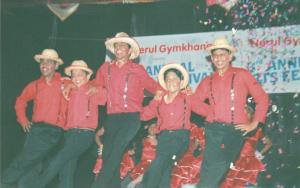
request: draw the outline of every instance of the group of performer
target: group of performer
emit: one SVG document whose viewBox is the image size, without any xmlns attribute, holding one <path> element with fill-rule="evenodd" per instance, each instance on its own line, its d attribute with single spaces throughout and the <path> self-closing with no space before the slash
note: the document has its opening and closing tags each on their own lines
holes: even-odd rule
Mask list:
<svg viewBox="0 0 300 188">
<path fill-rule="evenodd" d="M 269 101 L 268 96 L 256 79 L 245 69 L 231 66 L 236 48 L 229 44 L 226 38 L 217 38 L 208 49 L 215 72 L 202 80 L 194 93 L 188 87 L 189 75 L 185 68 L 179 64 L 167 64 L 160 69 L 157 82 L 150 77 L 143 66 L 133 61 L 140 56 L 139 43 L 122 31 L 105 42 L 106 48 L 114 55 L 114 59 L 103 63 L 98 70 L 94 80 L 90 80 L 93 71 L 84 60 L 74 60 L 64 71 L 69 78 L 62 77 L 56 70 L 64 63 L 54 49 L 46 49 L 33 57 L 40 66 L 41 77 L 29 83 L 16 100 L 15 108 L 18 121 L 26 134 L 25 144 L 20 153 L 2 174 L 1 184 L 4 188 L 14 184 L 21 188 L 45 188 L 58 174 L 59 178 L 57 188 L 74 188 L 74 178 L 78 159 L 95 141 L 99 147 L 99 155 L 94 170 L 96 177 L 90 188 L 118 188 L 123 187 L 134 188 L 177 188 L 189 183 L 201 188 L 230 187 L 241 187 L 256 183 L 257 174 L 265 168 L 262 162 L 257 158 L 266 152 L 270 146 L 269 140 L 262 152 L 256 152 L 256 144 L 263 136 L 259 125 L 265 122 Z M 133 139 L 141 128 L 141 121 L 150 120 L 154 118 L 158 121 L 147 126 L 148 134 L 143 140 L 142 156 L 137 165 L 132 158 L 136 149 Z M 103 128 L 98 128 L 98 105 L 106 105 L 107 109 L 106 122 Z M 192 112 L 204 117 L 206 121 L 201 128 L 191 123 L 190 118 Z M 247 108 L 247 96 L 253 97 L 256 106 L 250 118 Z M 144 89 L 153 94 L 154 98 L 147 106 L 143 106 Z M 31 120 L 25 115 L 28 101 L 34 101 L 33 111 Z M 41 163 L 56 149 L 47 166 Z"/>
</svg>

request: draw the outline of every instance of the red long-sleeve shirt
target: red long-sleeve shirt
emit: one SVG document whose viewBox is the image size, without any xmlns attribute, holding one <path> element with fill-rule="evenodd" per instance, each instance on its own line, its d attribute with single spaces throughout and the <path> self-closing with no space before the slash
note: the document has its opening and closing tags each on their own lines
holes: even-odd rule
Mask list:
<svg viewBox="0 0 300 188">
<path fill-rule="evenodd" d="M 100 68 L 97 72 L 96 79 L 96 84 L 107 89 L 107 112 L 108 114 L 128 112 L 140 112 L 142 108 L 142 103 L 144 96 L 144 89 L 145 89 L 154 94 L 160 87 L 147 73 L 143 66 L 135 63 L 130 60 L 119 68 L 115 62 L 105 62 Z M 126 84 L 126 80 L 128 80 L 127 90 L 125 93 Z M 126 99 L 124 99 L 124 95 L 126 95 Z"/>
<path fill-rule="evenodd" d="M 66 130 L 74 128 L 89 129 L 96 129 L 98 125 L 98 105 L 104 105 L 106 101 L 106 93 L 105 89 L 102 89 L 97 92 L 97 94 L 90 96 L 86 94 L 89 89 L 89 83 L 87 83 L 81 86 L 82 87 L 72 89 L 70 95 L 70 100 L 68 101 L 68 105 L 66 110 L 67 114 L 66 116 L 67 118 L 65 129 Z"/>
<path fill-rule="evenodd" d="M 61 90 L 63 85 L 60 74 L 56 72 L 50 83 L 48 86 L 43 76 L 38 79 L 31 82 L 24 88 L 21 94 L 17 99 L 15 104 L 15 108 L 17 120 L 21 125 L 26 123 L 29 121 L 26 115 L 26 108 L 29 101 L 33 100 L 34 104 L 32 118 L 32 122 L 43 122 L 60 127 L 63 127 L 65 120 L 59 115 L 60 111 L 61 105 L 63 98 Z"/>
<path fill-rule="evenodd" d="M 191 126 L 190 121 L 190 116 L 192 110 L 201 115 L 207 115 L 209 110 L 206 108 L 207 104 L 199 105 L 192 101 L 191 100 L 191 96 L 188 96 L 182 93 L 178 93 L 174 100 L 170 104 L 165 103 L 164 96 L 161 101 L 156 100 L 152 100 L 148 106 L 144 107 L 141 113 L 141 120 L 148 120 L 157 117 L 158 119 L 159 130 L 171 130 L 186 129 L 190 129 Z"/>
<path fill-rule="evenodd" d="M 269 100 L 268 96 L 261 86 L 253 76 L 246 70 L 241 68 L 229 67 L 229 68 L 222 77 L 216 72 L 211 76 L 207 77 L 200 83 L 195 92 L 193 96 L 193 101 L 198 104 L 203 104 L 206 99 L 209 99 L 211 110 L 208 114 L 206 120 L 209 122 L 217 121 L 216 122 L 232 123 L 232 118 L 234 124 L 248 123 L 248 119 L 247 112 L 245 108 L 248 95 L 252 96 L 256 104 L 255 112 L 253 120 L 258 121 L 264 123 L 266 118 L 266 114 L 268 109 Z M 234 104 L 233 119 L 231 110 L 232 106 L 231 89 L 232 78 L 235 73 L 233 84 L 234 96 Z"/>
</svg>

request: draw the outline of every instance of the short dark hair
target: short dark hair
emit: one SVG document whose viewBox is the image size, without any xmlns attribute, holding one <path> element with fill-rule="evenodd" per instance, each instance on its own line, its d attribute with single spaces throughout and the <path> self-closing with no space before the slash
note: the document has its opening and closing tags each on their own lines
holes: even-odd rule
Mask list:
<svg viewBox="0 0 300 188">
<path fill-rule="evenodd" d="M 172 72 L 176 74 L 180 79 L 181 80 L 183 80 L 184 79 L 182 74 L 180 70 L 179 72 L 179 70 L 174 68 L 171 68 L 167 70 L 164 72 L 164 80 L 166 80 L 166 77 L 168 73 Z"/>
</svg>

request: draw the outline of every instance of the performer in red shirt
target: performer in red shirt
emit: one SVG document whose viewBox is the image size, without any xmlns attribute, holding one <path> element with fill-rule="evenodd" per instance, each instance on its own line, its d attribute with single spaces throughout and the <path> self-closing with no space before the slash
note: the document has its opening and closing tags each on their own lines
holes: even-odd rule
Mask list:
<svg viewBox="0 0 300 188">
<path fill-rule="evenodd" d="M 106 94 L 105 89 L 99 89 L 99 92 L 95 95 L 90 96 L 86 94 L 89 89 L 89 79 L 93 72 L 83 60 L 74 60 L 71 65 L 65 69 L 66 75 L 70 76 L 73 83 L 76 87 L 72 89 L 65 113 L 66 119 L 67 119 L 65 127 L 66 132 L 64 136 L 64 145 L 58 152 L 50 162 L 47 168 L 43 172 L 37 180 L 37 183 L 32 187 L 38 188 L 42 188 L 46 186 L 58 173 L 61 170 L 67 165 L 69 173 L 74 174 L 76 167 L 78 158 L 90 147 L 94 140 L 95 134 L 95 130 L 98 125 L 98 105 L 104 105 L 106 101 Z M 71 185 L 67 185 L 68 188 L 73 188 L 75 183 L 70 181 Z"/>
<path fill-rule="evenodd" d="M 193 184 L 193 185 L 198 183 L 200 178 L 199 175 L 203 157 L 203 152 L 205 145 L 204 129 L 199 127 L 196 126 L 198 125 L 193 124 L 191 130 L 190 139 L 190 143 L 188 151 L 184 154 L 182 158 L 177 162 L 172 171 L 171 185 L 170 183 L 171 188 L 181 188 L 183 185 L 188 184 Z"/>
<path fill-rule="evenodd" d="M 119 166 L 125 149 L 129 143 L 134 137 L 140 127 L 140 112 L 142 109 L 142 103 L 144 96 L 144 89 L 148 90 L 150 93 L 154 93 L 160 89 L 159 85 L 148 75 L 143 65 L 135 64 L 133 60 L 137 58 L 140 52 L 138 43 L 134 39 L 129 37 L 126 33 L 122 32 L 121 33 L 117 33 L 115 37 L 110 39 L 105 42 L 107 48 L 115 57 L 115 59 L 104 63 L 97 72 L 95 83 L 95 87 L 90 89 L 91 94 L 97 91 L 97 87 L 104 87 L 107 91 L 107 113 L 108 113 L 103 142 L 104 143 L 103 154 L 103 166 L 97 179 L 92 186 L 94 188 L 107 188 L 120 187 L 120 181 Z"/>
<path fill-rule="evenodd" d="M 145 188 L 168 187 L 170 186 L 170 178 L 173 165 L 176 160 L 187 150 L 189 141 L 189 131 L 191 127 L 190 120 L 191 111 L 195 106 L 190 97 L 180 91 L 186 87 L 189 79 L 187 71 L 180 64 L 168 64 L 161 68 L 158 78 L 161 85 L 167 91 L 165 95 L 161 92 L 157 92 L 155 97 L 143 111 L 141 116 L 143 120 L 148 120 L 157 116 L 158 120 L 157 124 L 160 132 L 158 136 L 158 143 L 156 153 L 156 157 L 144 175 L 141 187 Z M 201 107 L 205 105 L 197 105 L 197 110 L 202 111 L 203 115 L 208 111 L 204 108 Z"/>
<path fill-rule="evenodd" d="M 152 123 L 154 124 L 149 125 L 148 130 L 148 135 L 143 139 L 143 143 L 142 154 L 140 162 L 132 169 L 130 176 L 132 181 L 129 183 L 127 187 L 129 188 L 133 188 L 142 181 L 144 173 L 148 168 L 153 160 L 155 159 L 156 155 L 156 151 L 157 141 L 156 137 L 157 131 L 156 123 Z"/>
<path fill-rule="evenodd" d="M 206 187 L 213 188 L 217 187 L 227 171 L 231 162 L 235 160 L 239 153 L 243 143 L 244 139 L 243 135 L 246 135 L 257 128 L 259 123 L 265 123 L 266 115 L 268 108 L 268 96 L 255 78 L 246 69 L 233 67 L 231 63 L 233 59 L 233 55 L 236 50 L 233 46 L 232 47 L 224 37 L 216 40 L 208 49 L 215 71 L 212 75 L 205 78 L 199 85 L 194 95 L 194 101 L 198 104 L 203 104 L 208 99 L 211 110 L 206 117 L 207 123 L 205 127 L 205 139 L 206 143 L 203 162 L 201 169 L 201 179 L 199 187 Z M 254 116 L 251 122 L 248 119 L 245 107 L 248 95 L 252 96 L 256 105 Z"/>
<path fill-rule="evenodd" d="M 2 174 L 2 183 L 11 184 L 16 182 L 29 173 L 33 168 L 35 166 L 41 162 L 47 155 L 58 143 L 63 133 L 64 120 L 60 115 L 61 103 L 63 99 L 61 91 L 63 85 L 63 81 L 59 73 L 55 73 L 59 66 L 63 64 L 63 60 L 58 55 L 54 49 L 45 49 L 42 53 L 34 56 L 34 59 L 39 63 L 41 75 L 40 78 L 29 83 L 23 90 L 21 94 L 16 101 L 15 108 L 18 121 L 26 134 L 26 138 L 25 143 L 20 153 Z M 34 107 L 33 106 L 32 120 L 29 120 L 26 114 L 27 104 L 31 101 L 33 101 Z M 26 187 L 27 185 L 18 185 L 21 187 Z"/>
</svg>

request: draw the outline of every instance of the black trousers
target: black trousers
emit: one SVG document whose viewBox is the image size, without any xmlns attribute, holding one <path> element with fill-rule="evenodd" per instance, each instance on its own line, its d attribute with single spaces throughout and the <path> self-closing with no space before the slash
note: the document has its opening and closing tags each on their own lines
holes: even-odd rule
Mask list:
<svg viewBox="0 0 300 188">
<path fill-rule="evenodd" d="M 156 151 L 156 157 L 154 161 L 152 161 L 148 169 L 145 173 L 143 179 L 142 183 L 137 187 L 142 188 L 170 188 L 170 181 L 172 169 L 174 165 L 174 162 L 178 160 L 184 152 L 188 149 L 189 141 L 189 130 L 177 130 L 175 131 L 163 131 L 159 134 L 158 139 L 158 143 Z"/>
<path fill-rule="evenodd" d="M 77 161 L 82 154 L 91 146 L 94 141 L 95 133 L 94 131 L 81 129 L 70 129 L 65 133 L 64 138 L 64 145 L 56 154 L 51 160 L 47 168 L 43 171 L 38 180 L 34 184 L 33 188 L 41 188 L 45 187 L 49 182 L 53 180 L 54 177 L 60 173 L 60 171 L 64 171 L 68 178 L 64 178 L 60 176 L 60 186 L 58 187 L 65 188 L 74 188 L 74 174 L 76 169 Z M 72 181 L 69 180 L 71 177 Z"/>
<path fill-rule="evenodd" d="M 126 148 L 130 142 L 134 137 L 138 131 L 140 127 L 140 113 L 121 113 L 119 114 L 114 114 L 108 115 L 107 119 L 107 123 L 105 129 L 103 144 L 104 144 L 103 151 L 103 165 L 98 177 L 92 185 L 92 188 L 120 188 L 121 186 L 120 174 L 119 170 L 121 161 Z"/>
<path fill-rule="evenodd" d="M 207 123 L 205 127 L 205 143 L 204 156 L 201 169 L 200 176 L 200 182 L 196 187 L 203 188 L 217 188 L 226 174 L 230 166 L 230 163 L 235 161 L 239 154 L 244 141 L 242 134 L 239 130 L 235 130 L 234 125 L 214 122 L 215 123 Z"/>
<path fill-rule="evenodd" d="M 9 166 L 2 174 L 2 183 L 11 184 L 17 182 L 24 175 L 29 172 L 45 158 L 50 151 L 56 147 L 62 137 L 63 133 L 63 129 L 59 128 L 59 127 L 44 123 L 34 123 L 31 128 L 29 133 L 27 133 L 25 143 L 20 153 L 12 162 Z"/>
</svg>

